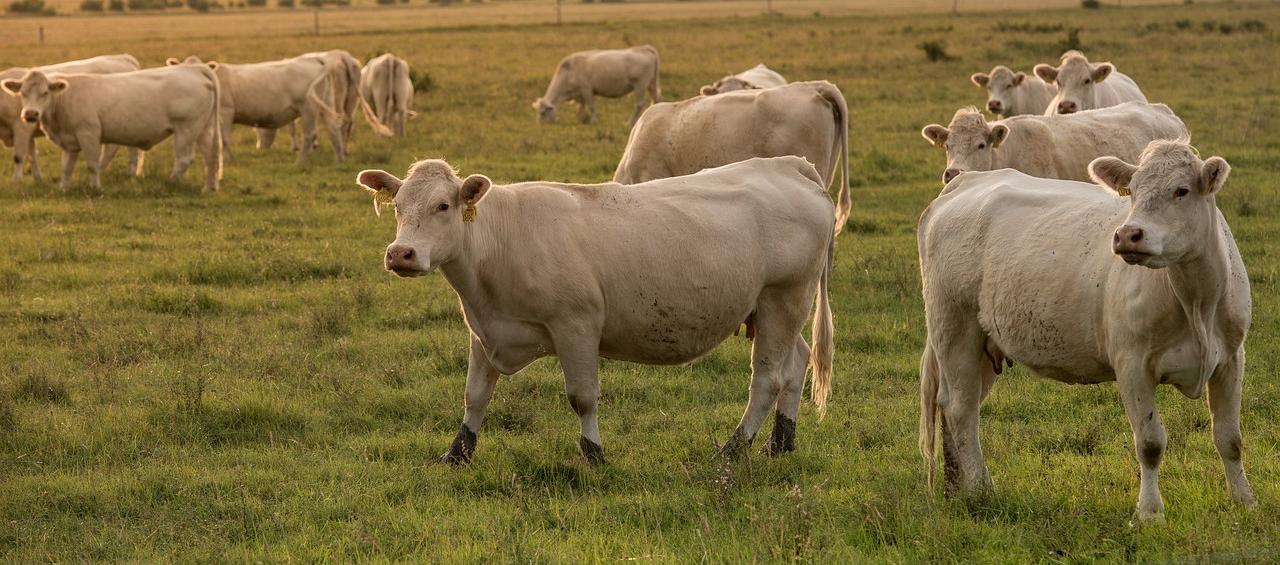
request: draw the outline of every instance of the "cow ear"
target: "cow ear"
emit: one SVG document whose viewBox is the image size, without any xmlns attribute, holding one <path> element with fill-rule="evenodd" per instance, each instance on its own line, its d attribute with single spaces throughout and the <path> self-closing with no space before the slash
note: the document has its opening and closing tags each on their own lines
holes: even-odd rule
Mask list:
<svg viewBox="0 0 1280 565">
<path fill-rule="evenodd" d="M 1035 75 L 1048 83 L 1054 83 L 1058 74 L 1058 69 L 1047 64 L 1043 64 L 1038 64 L 1034 67 L 1033 71 Z"/>
<path fill-rule="evenodd" d="M 59 92 L 66 89 L 70 85 L 66 80 L 58 79 L 49 82 L 49 88 L 48 86 L 50 92 Z"/>
<path fill-rule="evenodd" d="M 1023 72 L 1017 72 L 1014 76 L 1013 81 L 1013 85 L 1017 86 L 1021 85 L 1024 80 L 1025 80 L 1027 75 Z"/>
<path fill-rule="evenodd" d="M 709 96 L 717 94 L 717 90 L 714 86 L 710 85 L 703 85 L 700 90 L 700 94 L 703 96 Z"/>
<path fill-rule="evenodd" d="M 935 146 L 940 147 L 945 143 L 949 135 L 949 130 L 946 128 L 937 124 L 931 124 L 922 129 L 921 134 L 925 139 Z"/>
<path fill-rule="evenodd" d="M 465 179 L 459 192 L 462 202 L 473 205 L 479 202 L 487 193 L 491 185 L 490 179 L 483 175 L 476 174 L 470 176 Z"/>
<path fill-rule="evenodd" d="M 541 100 L 543 99 L 538 99 L 534 101 L 533 101 L 531 105 L 532 108 L 536 111 L 540 111 L 541 109 Z"/>
<path fill-rule="evenodd" d="M 1005 124 L 995 124 L 990 128 L 989 138 L 992 148 L 998 148 L 1002 142 L 1006 139 L 1010 129 Z"/>
<path fill-rule="evenodd" d="M 1100 83 L 1110 76 L 1115 69 L 1114 65 L 1108 62 L 1104 62 L 1098 64 L 1093 67 L 1092 78 L 1095 83 Z"/>
<path fill-rule="evenodd" d="M 988 85 L 990 78 L 988 74 L 984 73 L 976 73 L 970 76 L 972 82 L 976 85 L 980 87 L 985 87 Z"/>
<path fill-rule="evenodd" d="M 14 96 L 20 96 L 20 93 L 22 85 L 22 81 L 18 80 L 8 79 L 0 82 L 0 87 L 7 93 Z"/>
<path fill-rule="evenodd" d="M 165 62 L 167 67 L 168 66 L 174 66 L 182 63 L 179 59 L 172 57 L 169 58 L 167 58 Z"/>
<path fill-rule="evenodd" d="M 1206 160 L 1201 168 L 1200 179 L 1200 190 L 1202 194 L 1207 195 L 1214 194 L 1222 188 L 1230 172 L 1230 166 L 1223 158 L 1215 156 Z"/>
<path fill-rule="evenodd" d="M 1129 186 L 1136 167 L 1116 157 L 1107 156 L 1097 158 L 1090 163 L 1088 170 L 1091 178 L 1098 184 L 1111 189 L 1122 196 L 1130 196 Z"/>
<path fill-rule="evenodd" d="M 380 215 L 381 205 L 394 205 L 394 198 L 402 184 L 402 180 L 382 170 L 364 170 L 357 175 L 357 183 L 363 187 L 373 195 L 373 204 L 376 215 Z"/>
<path fill-rule="evenodd" d="M 218 62 L 214 61 L 210 61 L 205 64 L 212 70 L 216 70 L 218 69 L 220 65 Z"/>
</svg>

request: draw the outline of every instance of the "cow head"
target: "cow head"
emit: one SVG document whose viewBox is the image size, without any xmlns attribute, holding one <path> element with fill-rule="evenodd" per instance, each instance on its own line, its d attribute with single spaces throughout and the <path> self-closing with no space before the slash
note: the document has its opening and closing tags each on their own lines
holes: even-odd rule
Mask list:
<svg viewBox="0 0 1280 565">
<path fill-rule="evenodd" d="M 70 83 L 61 79 L 51 79 L 39 71 L 30 71 L 20 80 L 11 79 L 0 82 L 0 87 L 6 92 L 13 96 L 20 97 L 22 102 L 21 118 L 24 122 L 32 124 L 38 123 L 41 117 L 46 114 L 52 103 L 53 96 L 67 89 Z"/>
<path fill-rule="evenodd" d="M 556 106 L 548 101 L 544 98 L 539 98 L 532 103 L 532 108 L 534 109 L 537 121 L 541 124 L 547 124 L 555 121 L 557 117 Z"/>
<path fill-rule="evenodd" d="M 1209 238 L 1218 236 L 1215 230 L 1217 215 L 1215 196 L 1227 179 L 1230 168 L 1225 160 L 1217 156 L 1202 161 L 1186 140 L 1157 140 L 1148 145 L 1136 166 L 1114 157 L 1101 157 L 1090 163 L 1089 172 L 1095 181 L 1122 194 L 1130 194 L 1131 209 L 1125 221 L 1113 234 L 1113 252 L 1131 265 L 1141 265 L 1153 269 L 1166 267 L 1199 256 Z"/>
<path fill-rule="evenodd" d="M 995 149 L 1007 138 L 1009 131 L 1008 127 L 1002 124 L 989 124 L 983 116 L 974 107 L 957 111 L 948 127 L 932 124 L 922 129 L 922 136 L 934 146 L 945 148 L 947 156 L 947 165 L 943 175 L 944 183 L 949 182 L 961 173 L 968 171 L 988 171 L 994 168 Z"/>
<path fill-rule="evenodd" d="M 700 89 L 700 94 L 706 96 L 741 90 L 756 89 L 756 86 L 736 76 L 726 76 L 712 85 L 704 86 Z"/>
<path fill-rule="evenodd" d="M 1035 74 L 1043 80 L 1057 85 L 1058 95 L 1051 104 L 1051 108 L 1058 114 L 1068 114 L 1097 108 L 1096 95 L 1096 84 L 1105 80 L 1116 68 L 1110 63 L 1090 63 L 1082 53 L 1073 50 L 1063 54 L 1060 66 L 1056 68 L 1046 64 L 1038 64 L 1034 70 Z"/>
<path fill-rule="evenodd" d="M 384 262 L 385 269 L 405 278 L 424 275 L 441 265 L 457 259 L 460 255 L 466 226 L 463 217 L 464 209 L 475 206 L 483 199 L 492 183 L 484 175 L 473 175 L 463 180 L 443 160 L 424 160 L 411 165 L 407 178 L 402 180 L 382 170 L 366 170 L 359 173 L 357 183 L 373 194 L 375 212 L 379 211 L 382 205 L 393 205 L 396 209 L 397 227 L 396 240 L 387 247 Z"/>
<path fill-rule="evenodd" d="M 171 57 L 166 60 L 166 66 L 173 66 L 182 64 L 206 64 L 211 69 L 215 70 L 219 67 L 219 63 L 215 61 L 212 61 L 205 63 L 198 57 L 193 55 L 194 56 L 188 56 L 185 60 L 181 60 Z"/>
<path fill-rule="evenodd" d="M 989 73 L 976 73 L 971 76 L 971 80 L 975 85 L 985 88 L 988 92 L 987 108 L 993 115 L 1007 115 L 1013 104 L 1013 92 L 1023 84 L 1026 78 L 1026 74 L 1021 72 L 1014 72 L 1006 66 L 997 66 Z"/>
</svg>

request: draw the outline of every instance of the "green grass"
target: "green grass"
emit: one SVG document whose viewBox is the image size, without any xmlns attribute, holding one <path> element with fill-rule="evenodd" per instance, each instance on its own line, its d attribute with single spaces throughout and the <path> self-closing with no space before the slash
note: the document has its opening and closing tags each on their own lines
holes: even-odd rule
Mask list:
<svg viewBox="0 0 1280 565">
<path fill-rule="evenodd" d="M 409 140 L 382 140 L 360 125 L 349 163 L 334 165 L 324 149 L 299 169 L 285 148 L 256 152 L 243 128 L 221 194 L 200 195 L 196 170 L 179 186 L 161 181 L 172 161 L 168 143 L 150 154 L 146 179 L 129 182 L 116 162 L 101 194 L 88 194 L 82 165 L 70 194 L 30 182 L 0 192 L 0 561 L 316 561 L 397 560 L 549 562 L 605 561 L 1028 562 L 1209 560 L 1264 561 L 1280 552 L 1280 387 L 1274 377 L 1280 355 L 1279 258 L 1273 242 L 1280 174 L 1280 6 L 1229 5 L 951 17 L 734 19 L 282 37 L 267 42 L 135 41 L 55 47 L 0 46 L 0 58 L 47 61 L 127 50 L 149 65 L 194 52 L 225 61 L 261 60 L 324 47 L 345 47 L 362 59 L 388 48 L 429 73 L 436 89 L 418 95 Z M 467 341 L 455 297 L 440 276 L 400 281 L 380 271 L 381 252 L 393 236 L 393 219 L 377 216 L 352 179 L 361 168 L 380 167 L 402 174 L 413 159 L 437 157 L 505 183 L 530 179 L 600 181 L 609 178 L 626 141 L 627 101 L 600 101 L 600 125 L 536 125 L 528 104 L 542 92 L 558 58 L 571 50 L 651 42 L 663 53 L 663 94 L 677 100 L 724 74 L 765 61 L 791 79 L 830 79 L 850 100 L 855 215 L 839 243 L 833 294 L 838 335 L 832 412 L 820 423 L 807 403 L 799 421 L 799 451 L 776 460 L 754 455 L 724 468 L 711 456 L 735 425 L 747 398 L 748 344 L 737 337 L 691 367 L 664 368 L 604 362 L 601 430 L 610 464 L 590 469 L 576 454 L 577 427 L 554 359 L 499 382 L 472 466 L 452 469 L 435 463 L 460 424 Z M 1202 153 L 1224 155 L 1234 170 L 1220 201 L 1249 266 L 1255 303 L 1244 399 L 1245 462 L 1261 504 L 1249 512 L 1228 500 L 1204 405 L 1163 389 L 1158 400 L 1171 438 L 1161 474 L 1168 522 L 1136 529 L 1129 526 L 1137 489 L 1137 466 L 1115 386 L 1070 387 L 1014 370 L 1002 377 L 983 409 L 983 439 L 997 490 L 983 499 L 945 500 L 924 491 L 924 465 L 916 449 L 917 364 L 924 333 L 914 241 L 915 219 L 937 190 L 944 157 L 919 137 L 919 129 L 985 97 L 966 77 L 1001 62 L 1022 69 L 1054 59 L 1066 32 L 1039 32 L 1036 25 L 1075 27 L 1090 57 L 1113 62 L 1186 120 Z M 941 38 L 953 59 L 928 63 L 917 45 Z M 1264 21 L 1265 31 L 1222 33 L 1221 23 Z M 45 170 L 56 171 L 57 155 L 42 141 Z"/>
</svg>

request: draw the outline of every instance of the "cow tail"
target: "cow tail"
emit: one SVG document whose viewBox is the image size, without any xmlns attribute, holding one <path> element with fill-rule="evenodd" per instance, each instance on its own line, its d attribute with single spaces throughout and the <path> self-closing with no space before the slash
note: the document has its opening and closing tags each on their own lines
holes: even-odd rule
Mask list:
<svg viewBox="0 0 1280 565">
<path fill-rule="evenodd" d="M 936 356 L 931 346 L 927 341 L 921 361 L 920 374 L 920 394 L 921 414 L 919 424 L 919 449 L 927 464 L 927 485 L 929 492 L 932 492 L 936 474 L 936 457 L 937 401 L 939 385 L 940 369 Z"/>
<path fill-rule="evenodd" d="M 213 91 L 213 116 L 208 127 L 213 127 L 213 146 L 212 150 L 213 162 L 216 169 L 216 178 L 220 180 L 223 178 L 224 166 L 224 159 L 221 118 L 221 85 L 215 71 L 203 63 L 199 65 L 207 77 L 211 79 L 214 86 Z"/>
<path fill-rule="evenodd" d="M 394 135 L 391 129 L 386 126 L 371 106 L 369 101 L 369 97 L 373 96 L 373 92 L 364 92 L 362 88 L 359 94 L 359 105 L 366 119 L 375 132 L 379 135 L 390 137 Z"/>
<path fill-rule="evenodd" d="M 833 268 L 835 237 L 834 232 L 829 239 L 825 260 L 819 280 L 815 300 L 815 312 L 812 326 L 811 337 L 813 344 L 810 355 L 810 364 L 812 368 L 812 380 L 811 395 L 820 418 L 825 417 L 831 386 L 834 349 L 833 341 L 834 329 L 833 319 L 829 301 L 829 281 Z"/>
<path fill-rule="evenodd" d="M 832 84 L 823 82 L 819 88 L 820 94 L 832 105 L 837 132 L 837 144 L 839 153 L 835 162 L 841 174 L 841 179 L 836 210 L 835 233 L 840 233 L 846 223 L 851 211 L 851 197 L 849 191 L 850 180 L 849 173 L 849 114 L 847 104 L 841 91 Z"/>
<path fill-rule="evenodd" d="M 342 125 L 342 114 L 320 95 L 320 89 L 328 85 L 329 87 L 331 100 L 336 98 L 337 90 L 330 72 L 326 69 L 311 84 L 308 88 L 307 96 L 313 107 L 317 109 L 321 118 L 331 126 L 340 129 Z"/>
<path fill-rule="evenodd" d="M 657 103 L 661 102 L 661 91 L 659 78 L 660 72 L 660 57 L 656 48 L 649 46 L 645 46 L 652 52 L 654 59 L 652 82 L 652 88 L 651 92 L 652 98 L 652 103 Z"/>
</svg>

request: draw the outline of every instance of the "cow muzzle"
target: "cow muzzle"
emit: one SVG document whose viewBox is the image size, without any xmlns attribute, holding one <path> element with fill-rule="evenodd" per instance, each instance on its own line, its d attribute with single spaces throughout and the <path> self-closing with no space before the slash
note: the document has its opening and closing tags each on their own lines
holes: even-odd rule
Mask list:
<svg viewBox="0 0 1280 565">
<path fill-rule="evenodd" d="M 420 276 L 426 273 L 419 260 L 419 255 L 412 246 L 394 243 L 388 246 L 384 259 L 384 268 L 400 277 L 409 277 Z"/>
<path fill-rule="evenodd" d="M 40 115 L 38 111 L 34 110 L 25 110 L 22 114 L 23 121 L 29 124 L 33 124 L 38 123 Z"/>
<path fill-rule="evenodd" d="M 997 100 L 990 100 L 987 105 L 989 111 L 994 114 L 1000 114 L 1003 110 L 1003 105 L 1001 101 Z"/>
<path fill-rule="evenodd" d="M 1130 265 L 1143 265 L 1154 256 L 1150 249 L 1148 237 L 1142 228 L 1128 225 L 1124 225 L 1115 231 L 1112 244 L 1113 252 Z"/>
<path fill-rule="evenodd" d="M 1070 101 L 1060 101 L 1057 107 L 1057 112 L 1060 114 L 1071 114 L 1077 112 L 1079 108 L 1076 102 Z"/>
<path fill-rule="evenodd" d="M 944 183 L 948 183 L 963 172 L 961 169 L 953 168 L 949 168 L 944 171 L 943 177 Z"/>
</svg>

